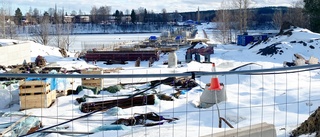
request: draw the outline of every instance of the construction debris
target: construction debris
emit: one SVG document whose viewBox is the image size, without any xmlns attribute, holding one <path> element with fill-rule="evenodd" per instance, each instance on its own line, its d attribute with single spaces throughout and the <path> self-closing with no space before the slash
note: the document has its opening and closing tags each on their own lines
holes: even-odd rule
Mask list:
<svg viewBox="0 0 320 137">
<path fill-rule="evenodd" d="M 294 137 L 306 134 L 310 134 L 315 133 L 317 134 L 314 136 L 319 137 L 320 135 L 320 122 L 319 124 L 320 116 L 320 107 L 318 107 L 318 109 L 313 113 L 309 116 L 309 118 L 302 123 L 301 124 L 301 125 L 292 131 L 291 130 L 290 137 Z"/>
<path fill-rule="evenodd" d="M 2 130 L 1 129 L 0 135 L 1 137 L 4 136 L 20 136 L 35 132 L 36 131 L 42 127 L 41 121 L 36 117 L 30 117 L 31 113 L 29 114 L 24 116 L 14 123 Z M 10 117 L 12 117 L 11 114 Z"/>
<path fill-rule="evenodd" d="M 134 106 L 153 105 L 154 105 L 156 101 L 154 100 L 156 99 L 155 95 L 146 95 L 148 96 L 143 95 L 143 96 L 125 98 L 121 99 L 109 100 L 105 101 L 91 102 L 86 102 L 81 104 L 80 107 L 80 111 L 84 113 L 88 113 L 94 111 L 101 111 L 109 109 L 117 106 L 124 109 L 125 108 L 129 108 Z"/>
<path fill-rule="evenodd" d="M 159 116 L 159 115 L 153 112 L 148 112 L 150 113 L 140 114 L 136 113 L 132 116 L 134 117 L 126 118 L 121 118 L 117 120 L 113 123 L 111 124 L 122 124 L 128 126 L 133 126 L 137 125 L 150 126 L 161 125 L 166 122 L 170 123 L 176 120 L 180 120 L 177 118 L 164 118 L 163 116 Z M 151 123 L 147 123 L 147 120 L 156 121 L 158 121 L 154 123 L 152 121 Z"/>
<path fill-rule="evenodd" d="M 38 55 L 36 59 L 35 58 L 35 62 L 36 66 L 41 67 L 42 67 L 46 66 L 46 62 L 45 58 L 39 55 Z"/>
<path fill-rule="evenodd" d="M 294 53 L 295 60 L 294 60 L 291 62 L 284 61 L 283 64 L 284 68 L 285 67 L 300 66 L 308 64 L 319 64 L 318 60 L 319 59 L 313 56 L 311 56 L 309 60 L 307 60 L 302 56 L 301 55 L 296 53 L 295 55 Z"/>
</svg>

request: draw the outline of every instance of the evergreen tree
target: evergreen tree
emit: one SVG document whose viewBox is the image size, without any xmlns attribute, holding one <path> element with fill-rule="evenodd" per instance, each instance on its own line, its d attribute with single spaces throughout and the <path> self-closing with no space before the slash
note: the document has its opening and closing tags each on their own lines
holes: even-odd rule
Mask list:
<svg viewBox="0 0 320 137">
<path fill-rule="evenodd" d="M 17 8 L 15 12 L 15 21 L 14 19 L 15 23 L 15 24 L 20 25 L 21 25 L 22 15 L 22 13 L 20 9 L 21 8 Z"/>
<path fill-rule="evenodd" d="M 116 10 L 116 12 L 114 14 L 117 25 L 120 25 L 121 23 L 121 19 L 123 15 L 122 11 Z"/>
<path fill-rule="evenodd" d="M 148 13 L 146 9 L 144 11 L 144 23 L 145 23 L 149 22 L 148 17 Z"/>
<path fill-rule="evenodd" d="M 136 18 L 137 20 L 136 14 L 134 10 L 132 10 L 130 17 L 131 15 L 131 21 L 134 25 L 136 22 Z"/>
<path fill-rule="evenodd" d="M 305 4 L 304 9 L 305 7 L 305 11 L 309 14 L 310 20 L 310 27 L 312 31 L 316 32 L 320 32 L 320 1 L 318 0 L 304 0 Z"/>
<path fill-rule="evenodd" d="M 166 8 L 162 9 L 162 23 L 165 24 L 168 22 L 168 15 L 166 9 L 164 9 Z"/>
</svg>

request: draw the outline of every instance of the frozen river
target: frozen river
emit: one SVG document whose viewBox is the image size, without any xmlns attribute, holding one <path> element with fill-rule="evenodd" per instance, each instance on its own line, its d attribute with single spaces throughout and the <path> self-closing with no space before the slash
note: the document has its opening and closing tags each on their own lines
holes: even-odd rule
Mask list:
<svg viewBox="0 0 320 137">
<path fill-rule="evenodd" d="M 70 51 L 80 51 L 85 48 L 85 44 L 86 46 L 91 45 L 104 45 L 108 46 L 109 45 L 113 45 L 117 43 L 125 42 L 129 42 L 140 41 L 144 40 L 150 37 L 151 36 L 160 36 L 160 33 L 138 33 L 136 34 L 88 34 L 72 35 L 71 38 L 73 41 L 69 48 Z"/>
</svg>

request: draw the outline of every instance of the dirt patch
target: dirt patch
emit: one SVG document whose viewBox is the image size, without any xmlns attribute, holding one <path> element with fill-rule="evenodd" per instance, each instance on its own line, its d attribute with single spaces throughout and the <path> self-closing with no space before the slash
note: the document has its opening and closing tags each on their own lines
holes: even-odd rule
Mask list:
<svg viewBox="0 0 320 137">
<path fill-rule="evenodd" d="M 300 126 L 293 130 L 290 134 L 290 136 L 294 137 L 295 136 L 299 136 L 305 134 L 309 134 L 316 133 L 316 137 L 320 137 L 320 132 L 319 134 L 320 128 L 320 107 L 318 107 L 318 108 L 314 113 L 310 115 L 308 119 L 303 122 Z"/>
<path fill-rule="evenodd" d="M 256 54 L 260 54 L 265 56 L 269 55 L 273 56 L 274 54 L 278 54 L 279 52 L 280 56 L 283 52 L 284 51 L 279 47 L 276 46 L 282 44 L 280 43 L 275 43 L 271 45 L 261 49 L 258 50 L 260 51 Z"/>
<path fill-rule="evenodd" d="M 280 32 L 275 36 L 284 35 L 286 35 L 291 36 L 292 34 L 293 29 L 291 28 L 296 28 L 296 26 L 291 23 L 287 21 L 285 21 L 281 26 Z"/>
</svg>

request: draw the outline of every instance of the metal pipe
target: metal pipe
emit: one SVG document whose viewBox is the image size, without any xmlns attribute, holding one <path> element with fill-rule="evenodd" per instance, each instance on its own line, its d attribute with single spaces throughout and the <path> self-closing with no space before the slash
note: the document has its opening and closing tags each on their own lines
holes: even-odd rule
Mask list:
<svg viewBox="0 0 320 137">
<path fill-rule="evenodd" d="M 25 78 L 29 77 L 44 78 L 127 78 L 156 77 L 173 77 L 192 76 L 192 73 L 193 74 L 197 76 L 216 75 L 230 75 L 234 74 L 241 75 L 262 75 L 282 73 L 289 73 L 314 70 L 320 69 L 320 64 L 316 64 L 314 65 L 295 66 L 293 67 L 276 68 L 266 69 L 247 70 L 237 71 L 226 71 L 214 72 L 196 71 L 192 71 L 180 73 L 172 73 L 150 74 L 102 74 L 104 75 L 98 74 L 47 74 L 25 73 L 20 74 L 0 73 L 0 77 L 13 78 Z"/>
</svg>

